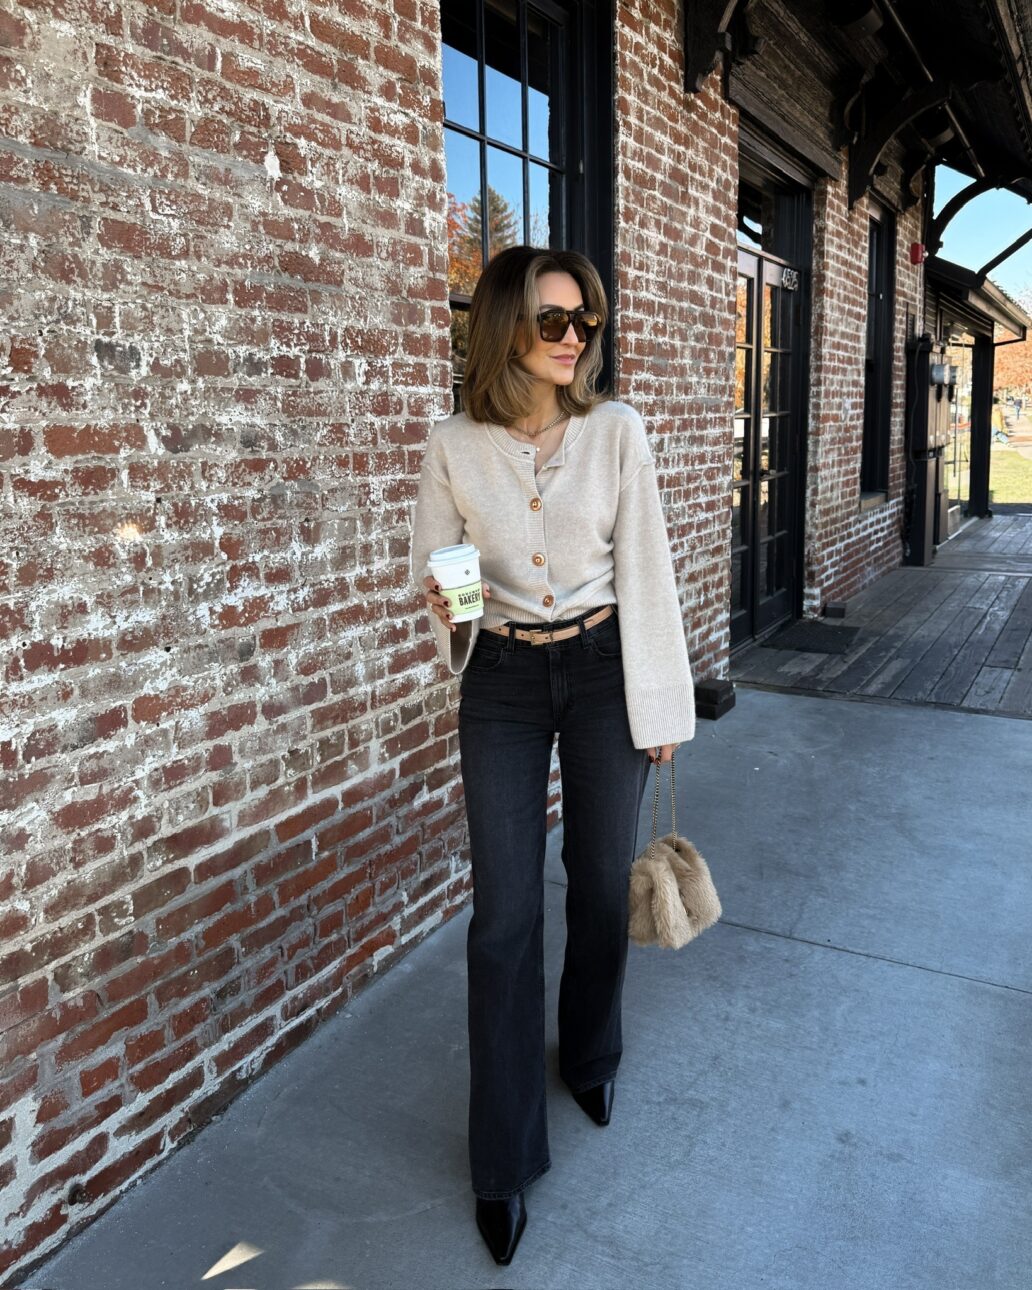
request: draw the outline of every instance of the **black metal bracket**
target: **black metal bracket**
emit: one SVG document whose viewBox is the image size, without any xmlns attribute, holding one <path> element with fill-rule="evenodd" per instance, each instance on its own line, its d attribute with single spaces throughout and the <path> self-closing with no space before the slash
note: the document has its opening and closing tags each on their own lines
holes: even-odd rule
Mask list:
<svg viewBox="0 0 1032 1290">
<path fill-rule="evenodd" d="M 921 200 L 921 185 L 915 193 L 914 182 L 932 160 L 935 152 L 929 148 L 909 152 L 904 159 L 902 170 L 900 190 L 900 209 L 904 211 L 909 210 Z"/>
<path fill-rule="evenodd" d="M 897 102 L 888 107 L 862 133 L 850 150 L 848 201 L 851 208 L 870 188 L 884 150 L 905 126 L 924 113 L 949 101 L 951 86 L 933 82 L 924 86 L 910 90 Z"/>
<path fill-rule="evenodd" d="M 719 54 L 730 51 L 731 40 L 728 27 L 738 0 L 685 0 L 684 28 L 685 90 L 694 93 L 700 92 L 704 81 L 713 70 Z"/>
<path fill-rule="evenodd" d="M 984 192 L 996 187 L 1001 181 L 995 177 L 988 176 L 974 181 L 951 198 L 929 224 L 926 242 L 928 254 L 935 255 L 941 248 L 945 229 L 954 217 L 972 200 Z"/>
<path fill-rule="evenodd" d="M 855 144 L 858 138 L 859 130 L 851 123 L 854 112 L 861 100 L 865 89 L 874 76 L 874 68 L 864 67 L 858 74 L 850 89 L 832 103 L 831 120 L 833 131 L 833 145 L 836 149 Z"/>
<path fill-rule="evenodd" d="M 1000 253 L 980 268 L 977 272 L 978 277 L 984 280 L 996 267 L 1032 240 L 1032 227 L 1011 243 Z"/>
<path fill-rule="evenodd" d="M 749 11 L 757 0 L 685 0 L 684 24 L 685 88 L 688 92 L 698 93 L 706 79 L 716 66 L 718 56 L 722 56 L 725 79 L 732 63 L 742 61 L 759 53 L 765 42 L 753 34 L 748 21 Z"/>
</svg>

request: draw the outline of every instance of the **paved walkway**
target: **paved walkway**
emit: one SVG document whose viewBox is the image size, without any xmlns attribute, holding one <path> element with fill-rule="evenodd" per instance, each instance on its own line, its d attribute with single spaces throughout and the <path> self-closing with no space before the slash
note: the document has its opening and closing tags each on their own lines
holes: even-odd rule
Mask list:
<svg viewBox="0 0 1032 1290">
<path fill-rule="evenodd" d="M 861 628 L 847 653 L 835 655 L 752 646 L 732 661 L 733 679 L 780 689 L 937 704 L 977 711 L 1032 717 L 1032 513 L 1007 513 L 974 522 L 938 550 L 933 564 L 926 568 L 905 567 L 891 571 L 848 602 L 844 624 Z"/>
<path fill-rule="evenodd" d="M 550 834 L 546 889 L 548 1103 L 553 1169 L 527 1191 L 528 1227 L 511 1268 L 496 1268 L 475 1228 L 466 1159 L 467 1066 L 464 951 L 468 910 L 435 933 L 24 1283 L 25 1290 L 286 1290 L 315 1286 L 376 1290 L 691 1290 L 1028 1290 L 1032 1253 L 1032 1140 L 1028 1072 L 1032 987 L 1027 916 L 1032 890 L 1026 787 L 1032 780 L 1032 728 L 1024 721 L 909 706 L 844 702 L 740 689 L 737 707 L 678 754 L 679 823 L 709 859 L 724 903 L 724 921 L 677 954 L 631 947 L 624 999 L 624 1051 L 610 1127 L 596 1128 L 574 1104 L 555 1072 L 557 984 L 564 939 L 560 829 Z"/>
<path fill-rule="evenodd" d="M 1006 430 L 1010 446 L 1014 448 L 1019 454 L 1027 459 L 1032 460 L 1032 419 L 1024 415 L 1020 419 L 1013 416 L 1012 410 L 1008 409 L 1006 416 Z"/>
</svg>

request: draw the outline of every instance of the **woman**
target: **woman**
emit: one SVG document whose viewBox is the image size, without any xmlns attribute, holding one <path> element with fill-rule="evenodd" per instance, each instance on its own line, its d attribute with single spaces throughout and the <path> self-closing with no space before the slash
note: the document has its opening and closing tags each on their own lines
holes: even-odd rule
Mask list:
<svg viewBox="0 0 1032 1290">
<path fill-rule="evenodd" d="M 558 733 L 563 803 L 567 939 L 558 1006 L 559 1072 L 580 1106 L 598 1125 L 608 1124 L 622 1047 L 620 1004 L 627 950 L 629 872 L 635 853 L 638 815 L 651 759 L 665 761 L 694 733 L 693 689 L 683 625 L 653 462 L 641 418 L 629 407 L 594 393 L 608 308 L 600 278 L 591 263 L 578 253 L 513 246 L 487 265 L 472 296 L 462 411 L 432 428 L 423 464 L 413 525 L 412 570 L 424 594 L 441 656 L 460 681 L 459 740 L 473 879 L 473 914 L 467 942 L 470 1063 L 469 1150 L 478 1226 L 498 1264 L 509 1263 L 527 1221 L 523 1190 L 551 1167 L 546 1128 L 543 974 L 543 884 L 548 784 L 554 736 Z M 471 541 L 480 549 L 485 611 L 481 619 L 454 624 L 447 600 L 426 570 L 432 549 Z"/>
</svg>

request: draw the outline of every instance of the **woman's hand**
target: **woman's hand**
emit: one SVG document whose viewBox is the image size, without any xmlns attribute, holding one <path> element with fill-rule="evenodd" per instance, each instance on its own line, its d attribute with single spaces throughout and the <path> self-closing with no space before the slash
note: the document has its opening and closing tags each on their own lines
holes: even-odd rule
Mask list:
<svg viewBox="0 0 1032 1290">
<path fill-rule="evenodd" d="M 451 631 L 456 631 L 456 625 L 451 622 L 452 615 L 449 603 L 442 593 L 440 586 L 430 574 L 423 579 L 427 590 L 426 600 L 429 607 Z M 490 587 L 482 581 L 482 594 L 485 599 L 490 597 Z"/>
<path fill-rule="evenodd" d="M 672 760 L 674 752 L 680 744 L 667 744 L 648 749 L 650 760 L 654 765 L 657 761 L 661 764 Z"/>
</svg>

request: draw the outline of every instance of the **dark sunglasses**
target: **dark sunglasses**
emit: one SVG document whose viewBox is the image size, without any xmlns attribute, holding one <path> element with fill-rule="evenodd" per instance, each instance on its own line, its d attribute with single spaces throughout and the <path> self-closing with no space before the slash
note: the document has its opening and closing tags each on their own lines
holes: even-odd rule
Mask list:
<svg viewBox="0 0 1032 1290">
<path fill-rule="evenodd" d="M 602 325 L 602 317 L 598 312 L 585 308 L 581 308 L 571 311 L 555 308 L 540 311 L 537 317 L 541 339 L 547 342 L 557 342 L 563 340 L 572 322 L 577 340 L 583 342 L 591 340 Z"/>
</svg>

